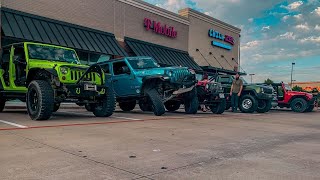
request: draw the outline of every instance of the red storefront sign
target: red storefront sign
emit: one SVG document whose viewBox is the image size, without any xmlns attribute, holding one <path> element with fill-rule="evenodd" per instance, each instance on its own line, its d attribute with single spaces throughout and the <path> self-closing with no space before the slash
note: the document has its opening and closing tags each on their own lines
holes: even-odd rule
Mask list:
<svg viewBox="0 0 320 180">
<path fill-rule="evenodd" d="M 163 25 L 159 22 L 155 21 L 150 20 L 152 19 L 146 18 L 144 20 L 144 26 L 148 32 L 148 30 L 153 30 L 155 33 L 167 36 L 167 37 L 176 38 L 178 33 L 177 32 L 174 27 L 165 25 Z"/>
</svg>

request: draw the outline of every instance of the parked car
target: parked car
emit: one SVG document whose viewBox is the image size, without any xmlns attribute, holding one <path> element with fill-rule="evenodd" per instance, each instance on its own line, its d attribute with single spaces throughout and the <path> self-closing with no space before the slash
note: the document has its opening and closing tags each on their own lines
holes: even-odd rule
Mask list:
<svg viewBox="0 0 320 180">
<path fill-rule="evenodd" d="M 197 94 L 199 102 L 198 103 L 203 105 L 214 113 L 217 114 L 221 114 L 225 111 L 226 107 L 226 102 L 225 95 L 223 89 L 222 84 L 218 82 L 215 82 L 214 78 L 210 75 L 207 80 L 202 78 L 202 74 L 197 74 L 198 79 L 197 88 Z"/>
<path fill-rule="evenodd" d="M 305 112 L 309 112 L 313 111 L 314 107 L 317 106 L 317 98 L 315 97 L 310 93 L 304 92 L 292 91 L 291 87 L 287 84 L 286 84 L 282 82 L 280 83 L 276 83 L 272 84 L 272 85 L 276 91 L 278 100 L 278 106 L 281 108 L 290 108 L 295 112 L 301 112 L 299 113 Z"/>
<path fill-rule="evenodd" d="M 273 87 L 265 85 L 253 84 L 248 84 L 243 78 L 243 89 L 241 95 L 239 99 L 239 108 L 241 112 L 248 113 L 252 113 L 256 111 L 260 113 L 264 113 L 269 111 L 275 104 L 277 104 Z M 234 76 L 230 75 L 219 75 L 216 77 L 216 81 L 221 83 L 223 86 L 227 102 L 226 109 L 229 109 L 231 106 L 231 99 L 230 95 L 229 95 L 232 83 L 234 79 Z"/>
<path fill-rule="evenodd" d="M 165 113 L 165 108 L 169 111 L 174 111 L 178 110 L 181 104 L 184 104 L 186 114 L 196 114 L 198 107 L 198 101 L 196 91 L 196 80 L 194 71 L 185 67 L 160 67 L 153 58 L 140 56 L 141 57 L 128 57 L 110 60 L 106 62 L 99 63 L 106 73 L 110 73 L 112 76 L 111 80 L 113 84 L 113 88 L 116 95 L 116 99 L 120 107 L 124 111 L 129 111 L 134 110 L 137 101 L 142 111 L 153 111 L 155 115 L 159 116 Z"/>
<path fill-rule="evenodd" d="M 75 50 L 59 46 L 28 42 L 23 43 L 13 44 L 2 48 L 0 63 L 0 112 L 3 111 L 6 101 L 18 99 L 26 103 L 28 113 L 31 119 L 36 120 L 45 120 L 49 119 L 53 112 L 58 110 L 61 102 L 73 102 L 81 105 L 90 104 L 94 115 L 100 117 L 112 116 L 115 106 L 115 100 L 113 91 L 105 83 L 105 75 L 102 69 L 97 64 L 90 67 L 85 65 L 81 65 Z"/>
</svg>

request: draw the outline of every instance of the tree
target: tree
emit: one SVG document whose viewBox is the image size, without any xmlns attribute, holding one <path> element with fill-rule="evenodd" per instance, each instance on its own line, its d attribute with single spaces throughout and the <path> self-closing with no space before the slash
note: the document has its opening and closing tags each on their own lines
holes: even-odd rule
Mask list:
<svg viewBox="0 0 320 180">
<path fill-rule="evenodd" d="M 271 79 L 268 78 L 268 79 L 264 81 L 265 84 L 270 85 L 274 83 Z"/>
<path fill-rule="evenodd" d="M 298 87 L 297 85 L 293 87 L 292 90 L 295 91 L 303 91 L 303 88 L 299 86 Z"/>
</svg>

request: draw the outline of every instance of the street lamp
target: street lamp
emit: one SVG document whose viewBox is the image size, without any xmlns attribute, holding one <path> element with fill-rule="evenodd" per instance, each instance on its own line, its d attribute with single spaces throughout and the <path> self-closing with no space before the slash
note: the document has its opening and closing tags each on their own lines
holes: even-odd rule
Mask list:
<svg viewBox="0 0 320 180">
<path fill-rule="evenodd" d="M 251 78 L 251 85 L 253 82 L 253 76 L 256 74 L 249 74 Z"/>
<path fill-rule="evenodd" d="M 293 80 L 293 67 L 295 64 L 293 61 L 292 63 L 291 76 L 291 89 L 293 86 L 292 87 Z"/>
</svg>

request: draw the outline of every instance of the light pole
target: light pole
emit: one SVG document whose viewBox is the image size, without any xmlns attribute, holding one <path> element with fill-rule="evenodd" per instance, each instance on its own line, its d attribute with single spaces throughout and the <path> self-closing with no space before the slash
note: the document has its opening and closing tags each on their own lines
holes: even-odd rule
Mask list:
<svg viewBox="0 0 320 180">
<path fill-rule="evenodd" d="M 253 82 L 253 76 L 256 74 L 249 74 L 251 78 L 251 85 Z"/>
<path fill-rule="evenodd" d="M 291 76 L 291 89 L 293 86 L 292 87 L 293 80 L 293 67 L 295 64 L 293 61 L 292 63 Z"/>
</svg>

